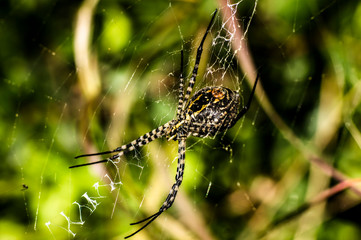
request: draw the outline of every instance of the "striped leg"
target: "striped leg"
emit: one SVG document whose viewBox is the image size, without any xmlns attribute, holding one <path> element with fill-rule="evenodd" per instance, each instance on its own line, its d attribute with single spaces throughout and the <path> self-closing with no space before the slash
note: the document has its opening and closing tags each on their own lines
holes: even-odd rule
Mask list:
<svg viewBox="0 0 361 240">
<path fill-rule="evenodd" d="M 178 103 L 177 114 L 177 118 L 175 119 L 179 120 L 181 116 L 181 112 L 183 107 L 184 95 L 184 84 L 183 67 L 183 50 L 181 50 L 181 65 L 180 69 L 179 84 L 179 94 Z"/>
<path fill-rule="evenodd" d="M 203 45 L 207 35 L 208 34 L 213 23 L 217 12 L 217 9 L 216 9 L 208 26 L 206 31 L 198 48 L 197 51 L 196 59 L 192 74 L 192 75 L 189 81 L 189 85 L 188 85 L 184 99 L 184 103 L 186 104 L 192 91 L 193 87 L 195 83 L 196 78 L 201 57 L 203 50 Z"/>
<path fill-rule="evenodd" d="M 118 158 L 126 153 L 134 150 L 135 148 L 143 146 L 156 139 L 164 136 L 168 134 L 170 130 L 170 126 L 172 122 L 173 121 L 171 121 L 147 133 L 135 140 L 130 143 L 121 146 L 113 150 L 109 151 L 101 152 L 97 153 L 80 155 L 75 157 L 76 159 L 84 157 L 100 155 L 109 154 L 117 152 L 118 153 L 114 155 L 106 159 L 105 159 L 98 161 L 82 164 L 71 166 L 68 168 L 74 168 L 79 167 L 96 164 L 106 162 L 117 159 Z"/>
<path fill-rule="evenodd" d="M 171 207 L 174 202 L 180 186 L 183 180 L 183 176 L 185 163 L 185 154 L 186 142 L 186 138 L 181 138 L 180 140 L 179 138 L 178 149 L 178 160 L 177 171 L 175 179 L 176 181 L 173 185 L 166 199 L 161 207 L 158 212 L 138 222 L 130 224 L 133 225 L 139 224 L 145 222 L 147 223 L 144 225 L 139 229 L 135 232 L 130 235 L 126 236 L 125 239 L 126 239 L 133 236 L 145 228 L 159 216 L 165 211 Z"/>
</svg>

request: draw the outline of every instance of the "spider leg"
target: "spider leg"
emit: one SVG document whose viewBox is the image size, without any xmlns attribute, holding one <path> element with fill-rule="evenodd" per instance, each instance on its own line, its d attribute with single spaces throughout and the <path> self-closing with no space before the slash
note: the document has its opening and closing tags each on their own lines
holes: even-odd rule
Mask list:
<svg viewBox="0 0 361 240">
<path fill-rule="evenodd" d="M 184 101 L 186 104 L 188 100 L 194 86 L 197 74 L 200 61 L 203 50 L 203 45 L 207 35 L 209 32 L 214 21 L 217 12 L 217 8 L 214 12 L 211 20 L 204 35 L 200 44 L 197 50 L 196 60 L 195 63 L 192 74 L 191 78 L 190 78 L 189 82 L 184 99 Z"/>
<path fill-rule="evenodd" d="M 126 239 L 134 235 L 142 230 L 146 227 L 158 217 L 165 211 L 171 207 L 174 202 L 180 186 L 183 180 L 183 176 L 185 163 L 185 154 L 186 142 L 186 138 L 180 138 L 178 144 L 178 160 L 177 171 L 175 179 L 176 181 L 173 185 L 166 199 L 161 207 L 158 212 L 142 220 L 135 223 L 130 224 L 130 225 L 134 225 L 139 224 L 144 222 L 148 222 L 147 223 L 135 232 L 130 235 L 126 236 L 125 239 Z"/>
<path fill-rule="evenodd" d="M 259 73 L 258 73 L 252 90 L 247 103 L 241 110 L 238 114 L 235 121 L 236 122 L 249 110 L 254 94 L 258 81 L 260 76 Z"/>
<path fill-rule="evenodd" d="M 183 68 L 183 48 L 181 51 L 181 64 L 180 71 L 179 82 L 179 96 L 178 101 L 177 114 L 177 118 L 175 119 L 179 119 L 180 118 L 183 105 L 184 97 L 184 85 Z"/>
<path fill-rule="evenodd" d="M 128 152 L 133 151 L 136 147 L 140 147 L 145 145 L 156 139 L 164 136 L 169 133 L 170 129 L 171 124 L 172 126 L 172 121 L 170 121 L 165 124 L 147 133 L 135 140 L 127 144 L 121 146 L 113 150 L 109 151 L 101 152 L 97 153 L 87 154 L 80 155 L 75 157 L 75 159 L 84 157 L 100 155 L 118 152 L 117 154 L 106 159 L 105 159 L 98 161 L 82 164 L 70 166 L 69 168 L 73 168 L 91 165 L 105 162 L 113 160 L 118 158 Z"/>
<path fill-rule="evenodd" d="M 139 229 L 133 233 L 125 237 L 125 239 L 129 238 L 133 236 L 145 228 L 159 216 L 162 212 L 158 211 L 158 212 L 147 218 L 135 223 L 129 224 L 131 225 L 135 225 L 143 222 L 148 221 L 146 224 Z"/>
<path fill-rule="evenodd" d="M 119 152 L 121 153 L 117 154 L 105 159 L 93 162 L 86 163 L 84 164 L 75 165 L 68 167 L 70 168 L 74 168 L 86 166 L 91 165 L 97 164 L 110 161 L 114 160 L 118 158 L 124 154 L 124 152 Z"/>
</svg>

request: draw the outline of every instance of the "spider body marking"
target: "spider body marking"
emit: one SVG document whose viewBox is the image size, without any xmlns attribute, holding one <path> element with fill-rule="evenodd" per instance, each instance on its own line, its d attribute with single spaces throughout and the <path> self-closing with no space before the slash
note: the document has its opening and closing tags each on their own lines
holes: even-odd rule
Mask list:
<svg viewBox="0 0 361 240">
<path fill-rule="evenodd" d="M 251 104 L 259 77 L 257 76 L 248 101 L 242 108 L 241 101 L 239 92 L 221 86 L 213 87 L 206 87 L 199 90 L 189 99 L 194 86 L 203 49 L 203 45 L 207 35 L 209 32 L 215 18 L 218 9 L 216 9 L 198 48 L 194 68 L 184 95 L 183 60 L 183 51 L 181 51 L 181 72 L 179 78 L 179 92 L 177 112 L 176 118 L 134 140 L 111 151 L 80 155 L 74 158 L 117 153 L 110 157 L 99 161 L 76 165 L 69 167 L 73 168 L 117 160 L 119 161 L 120 157 L 126 153 L 132 151 L 136 148 L 143 146 L 158 138 L 165 137 L 169 140 L 173 140 L 178 141 L 178 155 L 177 172 L 175 178 L 175 182 L 172 186 L 170 192 L 160 208 L 156 213 L 140 221 L 130 224 L 134 225 L 146 222 L 142 227 L 133 233 L 124 238 L 129 238 L 145 228 L 159 216 L 173 205 L 180 186 L 183 180 L 185 161 L 186 139 L 190 136 L 201 137 L 201 138 L 213 136 L 230 128 L 247 112 Z"/>
<path fill-rule="evenodd" d="M 176 140 L 177 133 L 178 134 L 183 137 L 195 136 L 196 137 L 209 137 L 214 136 L 218 133 L 231 128 L 236 122 L 235 120 L 239 112 L 240 96 L 238 92 L 224 87 L 205 87 L 195 93 L 192 97 L 182 113 L 183 114 L 178 120 L 174 120 L 170 122 L 171 129 L 168 135 L 166 136 L 168 140 Z"/>
</svg>

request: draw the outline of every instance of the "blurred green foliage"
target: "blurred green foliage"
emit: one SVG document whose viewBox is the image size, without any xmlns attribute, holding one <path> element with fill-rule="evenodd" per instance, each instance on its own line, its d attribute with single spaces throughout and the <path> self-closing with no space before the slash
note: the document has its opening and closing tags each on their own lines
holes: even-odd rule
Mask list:
<svg viewBox="0 0 361 240">
<path fill-rule="evenodd" d="M 72 239 L 66 216 L 72 220 L 71 229 L 78 239 L 121 239 L 136 229 L 128 225 L 153 213 L 159 209 L 173 181 L 176 169 L 177 143 L 158 140 L 122 158 L 116 168 L 113 164 L 69 170 L 68 167 L 88 159 L 74 160 L 74 156 L 84 153 L 113 149 L 172 119 L 175 115 L 181 48 L 185 49 L 187 74 L 191 71 L 197 45 L 211 14 L 221 1 L 110 1 L 25 1 L 5 0 L 0 2 L 0 72 L 1 82 L 0 133 L 2 137 L 0 175 L 0 239 Z M 360 196 L 349 190 L 334 195 L 269 229 L 273 222 L 294 211 L 323 191 L 336 185 L 338 181 L 310 161 L 296 142 L 287 138 L 282 130 L 274 124 L 260 103 L 266 100 L 262 97 L 252 103 L 251 111 L 234 128 L 214 139 L 188 138 L 187 145 L 185 179 L 174 206 L 133 239 L 278 239 L 361 239 Z M 357 1 L 266 0 L 258 1 L 255 17 L 250 18 L 256 2 L 249 0 L 238 3 L 237 17 L 244 28 L 250 23 L 247 38 L 249 47 L 257 67 L 260 67 L 262 85 L 266 95 L 281 118 L 308 149 L 350 179 L 356 179 L 354 187 L 359 187 L 361 150 L 361 110 L 360 106 L 361 50 L 361 3 Z M 79 13 L 92 2 L 94 7 L 89 19 L 91 29 L 89 50 L 93 55 L 101 79 L 99 94 L 92 100 L 87 99 L 79 81 L 79 67 L 75 61 L 74 39 Z M 223 79 L 244 92 L 244 99 L 248 99 L 249 89 L 236 61 L 232 59 L 228 70 L 233 73 Z M 205 48 L 198 78 L 198 88 L 208 84 L 202 76 L 206 71 L 207 63 L 217 61 L 217 50 L 210 51 L 210 39 Z M 101 204 L 94 210 L 83 196 L 85 192 Z M 208 39 L 214 38 L 223 26 L 219 17 Z M 110 191 L 109 181 L 105 172 L 117 183 L 114 191 Z M 92 186 L 97 183 L 101 186 L 97 189 Z M 83 218 L 79 219 L 79 208 Z"/>
</svg>

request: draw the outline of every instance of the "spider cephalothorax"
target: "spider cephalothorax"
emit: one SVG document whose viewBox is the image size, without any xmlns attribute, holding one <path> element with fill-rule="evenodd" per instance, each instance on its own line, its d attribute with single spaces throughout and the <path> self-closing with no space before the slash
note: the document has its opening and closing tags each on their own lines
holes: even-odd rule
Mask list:
<svg viewBox="0 0 361 240">
<path fill-rule="evenodd" d="M 183 178 L 185 160 L 186 140 L 188 136 L 205 137 L 213 136 L 232 127 L 249 109 L 256 87 L 258 80 L 258 76 L 256 79 L 248 101 L 242 108 L 241 106 L 240 95 L 238 91 L 234 91 L 225 87 L 220 86 L 212 87 L 205 87 L 198 91 L 190 98 L 191 93 L 195 82 L 205 39 L 210 30 L 216 15 L 217 9 L 213 15 L 211 20 L 203 37 L 197 51 L 196 59 L 192 74 L 189 80 L 188 86 L 184 95 L 183 60 L 183 51 L 181 51 L 181 72 L 180 76 L 178 105 L 176 118 L 153 130 L 147 133 L 135 140 L 110 151 L 91 154 L 83 154 L 74 158 L 115 153 L 116 154 L 104 160 L 71 166 L 70 168 L 80 167 L 88 165 L 116 160 L 126 153 L 132 151 L 136 148 L 143 146 L 156 139 L 161 137 L 165 137 L 169 140 L 173 140 L 178 141 L 178 158 L 177 171 L 174 183 L 166 199 L 163 204 L 157 212 L 151 216 L 131 225 L 140 224 L 138 223 L 146 222 L 142 227 L 132 234 L 125 237 L 128 238 L 134 235 L 146 227 L 159 216 L 163 212 L 170 208 L 174 202 Z"/>
</svg>

